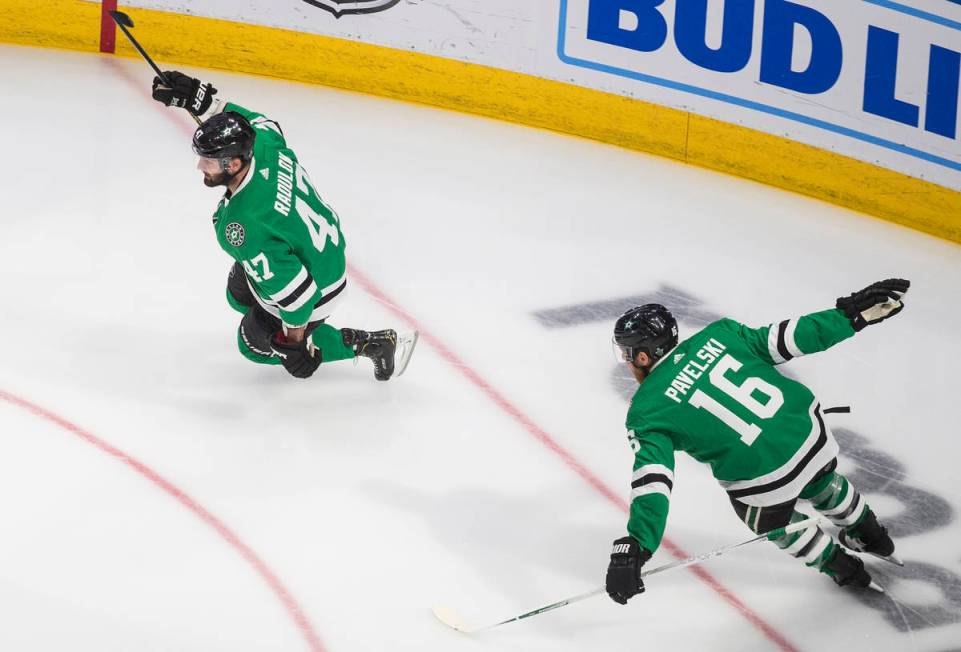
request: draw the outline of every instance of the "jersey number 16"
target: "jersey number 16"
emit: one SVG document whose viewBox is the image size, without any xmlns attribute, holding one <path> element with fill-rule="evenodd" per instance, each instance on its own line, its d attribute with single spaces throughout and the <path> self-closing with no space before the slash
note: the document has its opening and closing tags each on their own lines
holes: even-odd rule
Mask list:
<svg viewBox="0 0 961 652">
<path fill-rule="evenodd" d="M 760 419 L 770 419 L 784 403 L 783 394 L 778 388 L 758 377 L 748 377 L 738 385 L 726 376 L 728 371 L 737 372 L 743 364 L 728 354 L 723 356 L 709 373 L 709 378 L 713 386 L 746 408 Z M 706 410 L 736 432 L 745 444 L 750 446 L 763 431 L 758 425 L 745 421 L 710 395 L 699 389 L 694 392 L 689 400 L 690 405 Z M 765 397 L 764 402 L 755 397 L 755 393 Z"/>
</svg>

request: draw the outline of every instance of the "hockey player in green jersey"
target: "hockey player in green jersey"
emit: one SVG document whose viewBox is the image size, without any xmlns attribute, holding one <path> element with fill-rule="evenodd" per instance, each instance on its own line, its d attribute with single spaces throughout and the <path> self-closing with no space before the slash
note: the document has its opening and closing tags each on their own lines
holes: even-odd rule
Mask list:
<svg viewBox="0 0 961 652">
<path fill-rule="evenodd" d="M 743 522 L 759 534 L 808 518 L 794 508 L 799 499 L 806 500 L 840 529 L 840 545 L 817 526 L 775 539 L 777 546 L 831 577 L 840 586 L 875 587 L 861 560 L 844 549 L 870 553 L 896 563 L 893 542 L 863 498 L 836 468 L 839 447 L 823 418 L 820 404 L 808 387 L 779 373 L 774 367 L 799 356 L 822 351 L 901 311 L 909 282 L 892 278 L 838 300 L 835 308 L 753 329 L 730 319 L 718 320 L 679 344 L 676 320 L 664 306 L 651 304 L 631 309 L 616 322 L 613 341 L 617 355 L 625 362 L 640 385 L 632 399 L 626 423 L 635 457 L 627 536 L 614 541 L 605 583 L 610 598 L 622 604 L 645 589 L 640 571 L 662 541 L 674 479 L 675 451 L 683 451 L 709 466 Z"/>
<path fill-rule="evenodd" d="M 395 330 L 369 331 L 333 327 L 326 322 L 347 288 L 345 241 L 338 215 L 321 198 L 295 153 L 288 146 L 279 124 L 260 114 L 216 98 L 215 87 L 173 70 L 153 79 L 153 98 L 166 105 L 183 108 L 198 118 L 200 124 L 193 137 L 193 147 L 207 187 L 227 187 L 212 220 L 219 246 L 235 260 L 227 282 L 227 302 L 242 315 L 236 341 L 242 354 L 253 362 L 283 365 L 290 374 L 301 379 L 311 376 L 321 363 L 363 356 L 372 359 L 376 379 L 385 381 L 404 372 L 416 341 L 416 333 L 398 338 Z"/>
</svg>

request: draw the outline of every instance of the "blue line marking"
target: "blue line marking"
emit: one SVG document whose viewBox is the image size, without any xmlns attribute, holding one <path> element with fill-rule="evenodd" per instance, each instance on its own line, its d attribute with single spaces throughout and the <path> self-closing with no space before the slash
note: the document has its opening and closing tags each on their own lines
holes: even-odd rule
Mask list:
<svg viewBox="0 0 961 652">
<path fill-rule="evenodd" d="M 561 0 L 557 52 L 560 60 L 571 65 L 620 76 L 735 105 L 811 126 L 884 148 L 957 171 L 961 171 L 961 162 L 955 161 L 908 146 L 845 127 L 776 107 L 675 81 L 661 78 L 596 62 L 575 58 L 566 54 L 566 32 L 568 0 Z M 862 0 L 866 2 L 882 3 L 888 0 Z"/>
<path fill-rule="evenodd" d="M 888 0 L 861 0 L 864 2 L 888 9 L 938 24 L 953 29 L 961 31 L 961 23 L 941 16 L 910 7 Z M 960 0 L 949 0 L 953 2 L 957 2 Z"/>
</svg>

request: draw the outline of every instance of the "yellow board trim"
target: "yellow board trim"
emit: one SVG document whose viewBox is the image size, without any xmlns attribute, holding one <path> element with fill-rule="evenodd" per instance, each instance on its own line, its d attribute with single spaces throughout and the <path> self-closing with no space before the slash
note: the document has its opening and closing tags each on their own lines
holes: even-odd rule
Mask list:
<svg viewBox="0 0 961 652">
<path fill-rule="evenodd" d="M 581 136 L 666 157 L 758 181 L 878 217 L 961 244 L 961 192 L 854 159 L 752 129 L 624 97 L 513 72 L 413 52 L 287 30 L 137 8 L 135 16 L 137 37 L 158 61 L 221 69 L 229 62 L 229 70 L 336 87 L 472 113 Z M 0 42 L 98 52 L 100 3 L 78 0 L 0 0 Z M 139 56 L 118 32 L 117 53 L 129 57 Z"/>
</svg>

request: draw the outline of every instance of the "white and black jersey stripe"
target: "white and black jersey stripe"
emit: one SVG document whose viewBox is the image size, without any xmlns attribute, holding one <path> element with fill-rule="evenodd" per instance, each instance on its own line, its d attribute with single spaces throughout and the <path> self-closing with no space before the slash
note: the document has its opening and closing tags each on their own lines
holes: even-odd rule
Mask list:
<svg viewBox="0 0 961 652">
<path fill-rule="evenodd" d="M 303 265 L 297 275 L 282 290 L 270 296 L 271 302 L 279 307 L 292 312 L 303 306 L 316 292 L 317 288 L 316 284 L 311 276 L 307 271 Z"/>
<path fill-rule="evenodd" d="M 747 480 L 731 481 L 719 481 L 730 497 L 748 505 L 759 506 L 768 506 L 782 503 L 797 497 L 805 485 L 839 454 L 839 447 L 833 436 L 826 427 L 820 412 L 820 405 L 815 401 L 808 410 L 812 425 L 811 433 L 790 459 L 780 467 L 760 477 Z"/>
<path fill-rule="evenodd" d="M 649 464 L 640 467 L 633 472 L 631 488 L 632 486 L 631 500 L 647 494 L 659 493 L 670 499 L 674 481 L 674 474 L 672 470 L 662 464 Z"/>
<path fill-rule="evenodd" d="M 290 312 L 297 310 L 310 300 L 317 295 L 317 286 L 304 267 L 287 286 L 273 295 L 269 301 L 263 299 L 256 291 L 248 278 L 248 283 L 255 298 L 262 308 L 274 316 L 282 319 L 280 309 Z M 320 290 L 320 297 L 315 303 L 308 322 L 314 322 L 323 320 L 330 316 L 335 300 L 342 296 L 347 286 L 347 277 L 346 272 L 342 277 L 330 285 Z M 289 326 L 303 326 L 303 324 Z"/>
<path fill-rule="evenodd" d="M 798 346 L 795 340 L 795 330 L 798 323 L 797 319 L 789 319 L 776 324 L 770 324 L 768 335 L 768 351 L 775 364 L 781 364 L 804 354 Z"/>
</svg>

